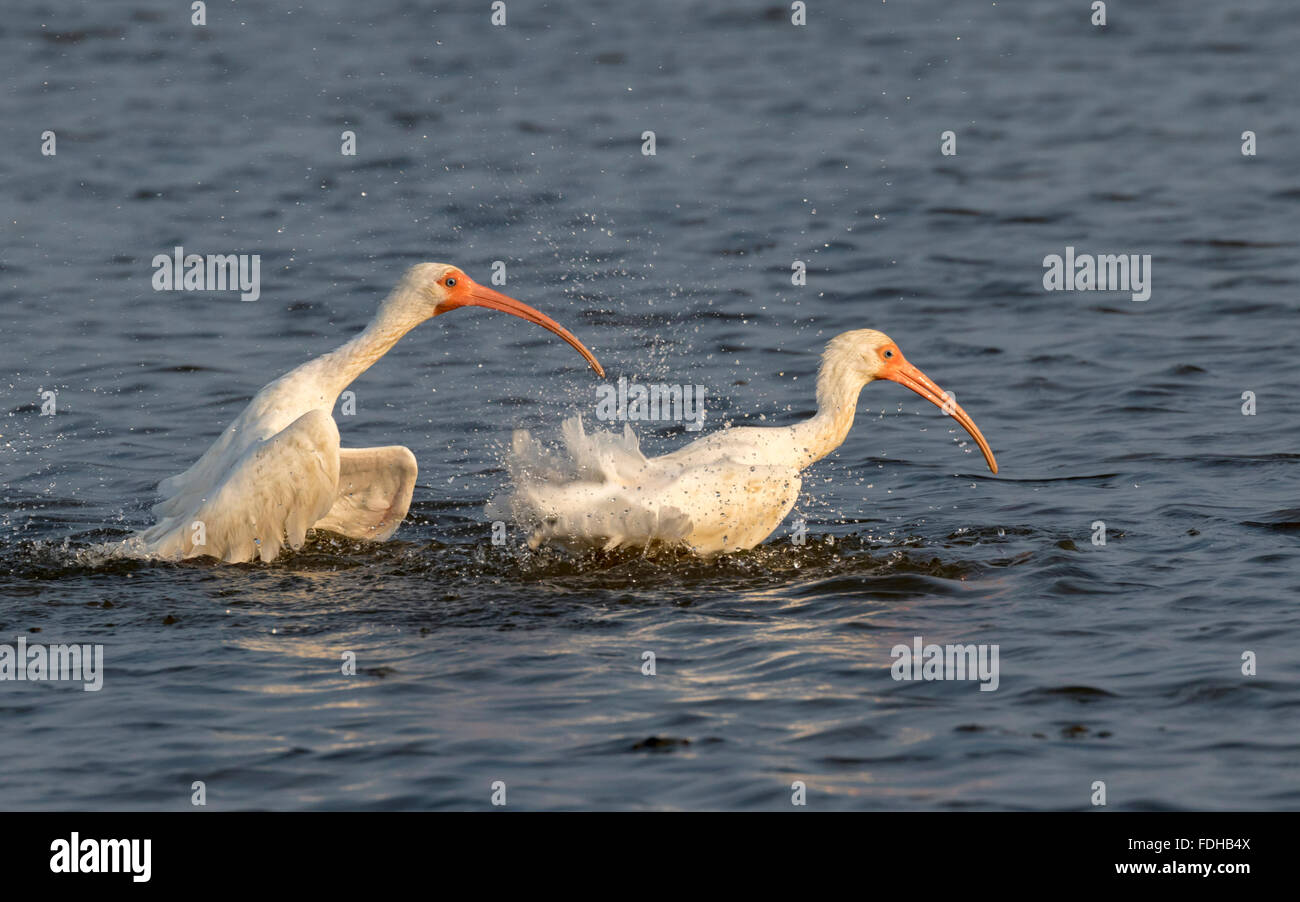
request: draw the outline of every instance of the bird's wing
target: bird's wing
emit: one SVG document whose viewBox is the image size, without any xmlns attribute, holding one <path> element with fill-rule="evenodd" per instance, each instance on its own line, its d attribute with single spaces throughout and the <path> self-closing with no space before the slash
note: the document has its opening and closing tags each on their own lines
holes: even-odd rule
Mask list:
<svg viewBox="0 0 1300 902">
<path fill-rule="evenodd" d="M 352 538 L 385 541 L 395 532 L 407 513 L 413 493 L 418 470 L 416 458 L 410 450 L 400 445 L 362 449 L 340 449 L 337 497 L 328 513 L 315 524 L 315 528 L 335 532 Z"/>
<path fill-rule="evenodd" d="M 172 559 L 209 555 L 235 564 L 259 557 L 263 561 L 273 560 L 286 540 L 293 549 L 302 546 L 307 530 L 330 511 L 337 499 L 340 467 L 339 436 L 336 424 L 328 412 L 318 409 L 305 413 L 275 435 L 249 446 L 224 472 L 213 473 L 205 486 L 197 485 L 192 475 L 184 492 L 167 501 L 167 516 L 141 536 L 146 554 Z"/>
<path fill-rule="evenodd" d="M 802 486 L 801 472 L 792 467 L 769 465 L 762 466 L 728 460 L 721 460 L 704 466 L 686 468 L 661 495 L 661 503 L 679 511 L 689 519 L 690 528 L 683 542 L 700 555 L 751 549 L 770 536 L 794 506 Z"/>
<path fill-rule="evenodd" d="M 592 547 L 611 549 L 623 545 L 678 541 L 685 533 L 686 524 L 672 512 L 661 513 L 652 499 L 640 494 L 629 496 L 627 487 L 645 483 L 647 462 L 630 427 L 621 434 L 602 431 L 586 433 L 578 416 L 562 423 L 564 453 L 550 453 L 525 430 L 515 431 L 507 463 L 514 489 L 505 505 L 494 499 L 486 509 L 491 520 L 511 515 L 517 524 L 532 532 L 532 547 L 547 541 L 576 550 Z"/>
<path fill-rule="evenodd" d="M 162 480 L 156 488 L 162 499 L 151 508 L 159 520 L 190 510 L 209 493 L 212 487 L 236 466 L 247 453 L 292 425 L 301 415 L 314 406 L 294 403 L 278 388 L 279 379 L 260 390 L 235 419 L 217 438 L 194 464 L 184 471 Z"/>
</svg>

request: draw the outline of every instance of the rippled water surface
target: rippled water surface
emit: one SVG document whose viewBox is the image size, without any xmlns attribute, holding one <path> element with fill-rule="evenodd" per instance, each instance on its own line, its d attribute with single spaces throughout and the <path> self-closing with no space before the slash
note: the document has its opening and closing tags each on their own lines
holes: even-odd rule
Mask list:
<svg viewBox="0 0 1300 902">
<path fill-rule="evenodd" d="M 488 3 L 209 3 L 206 27 L 191 26 L 187 4 L 143 1 L 8 9 L 0 28 L 0 323 L 0 641 L 103 643 L 104 689 L 0 682 L 0 807 L 187 808 L 197 779 L 215 808 L 487 808 L 491 782 L 506 781 L 510 808 L 787 809 L 797 779 L 815 809 L 1086 808 L 1099 779 L 1113 808 L 1294 808 L 1300 805 L 1296 550 L 1300 529 L 1300 393 L 1296 388 L 1299 8 L 1287 2 L 1111 4 L 1109 26 L 1091 27 L 1086 3 L 810 3 L 807 27 L 791 26 L 786 3 L 510 3 L 508 25 L 492 27 Z M 338 417 L 346 446 L 407 444 L 422 468 L 410 515 L 393 541 L 377 546 L 324 536 L 266 566 L 107 561 L 92 548 L 147 524 L 157 481 L 188 466 L 262 384 L 358 331 L 408 264 L 452 261 L 486 282 L 494 260 L 507 263 L 508 291 L 572 327 L 617 378 L 706 385 L 710 423 L 787 424 L 813 412 L 813 375 L 824 342 L 843 329 L 881 328 L 975 417 L 999 457 L 994 478 L 950 419 L 893 383 L 867 386 L 849 441 L 810 471 L 792 518 L 761 548 L 708 562 L 671 554 L 574 557 L 527 549 L 518 530 L 494 547 L 483 504 L 504 486 L 503 453 L 513 427 L 554 437 L 563 416 L 594 411 L 596 382 L 571 350 L 540 329 L 484 311 L 463 311 L 423 325 L 356 383 L 357 415 Z M 260 253 L 262 297 L 152 291 L 150 260 L 179 244 L 194 253 Z M 1153 296 L 1042 290 L 1042 258 L 1065 249 L 1153 255 Z M 923 641 L 999 645 L 1000 683 L 894 681 L 890 649 Z M 687 439 L 679 425 L 642 427 L 647 451 L 667 451 Z M 356 131 L 358 155 L 340 155 L 341 131 Z M 943 130 L 957 133 L 957 156 L 938 153 Z M 38 153 L 45 129 L 57 133 L 57 156 Z M 807 262 L 807 286 L 791 285 L 792 261 Z M 57 415 L 40 416 L 44 391 L 57 391 Z M 1241 155 L 1244 130 L 1257 133 L 1258 155 Z M 1258 655 L 1258 675 L 1241 675 L 1244 651 Z M 656 132 L 657 155 L 641 154 L 643 131 Z M 356 653 L 357 676 L 339 672 L 343 653 Z"/>
</svg>

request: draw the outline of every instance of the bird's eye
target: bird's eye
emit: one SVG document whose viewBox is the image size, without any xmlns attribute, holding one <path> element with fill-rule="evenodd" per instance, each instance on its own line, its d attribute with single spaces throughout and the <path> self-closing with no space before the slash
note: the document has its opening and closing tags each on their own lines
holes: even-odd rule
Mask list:
<svg viewBox="0 0 1300 902">
<path fill-rule="evenodd" d="M 448 277 L 444 284 L 448 287 L 454 287 L 456 284 L 456 279 L 453 277 Z"/>
<path fill-rule="evenodd" d="M 884 358 L 888 359 L 892 359 L 894 355 L 894 351 L 891 349 L 886 349 L 883 353 Z"/>
</svg>

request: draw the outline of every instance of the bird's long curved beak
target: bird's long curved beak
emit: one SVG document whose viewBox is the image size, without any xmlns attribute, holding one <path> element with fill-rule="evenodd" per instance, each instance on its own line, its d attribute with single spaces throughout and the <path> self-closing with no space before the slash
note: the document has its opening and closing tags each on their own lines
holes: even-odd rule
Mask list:
<svg viewBox="0 0 1300 902">
<path fill-rule="evenodd" d="M 910 389 L 939 407 L 959 422 L 979 445 L 988 466 L 995 475 L 998 471 L 998 466 L 988 444 L 973 420 L 956 401 L 916 367 L 904 359 L 900 359 L 895 365 L 880 373 L 878 377 L 893 381 Z"/>
<path fill-rule="evenodd" d="M 538 325 L 556 334 L 578 351 L 601 378 L 605 376 L 603 368 L 591 352 L 570 332 L 554 320 L 537 310 L 509 296 L 474 282 L 457 301 L 443 305 L 443 310 L 463 306 L 478 306 L 500 311 L 516 316 Z"/>
</svg>

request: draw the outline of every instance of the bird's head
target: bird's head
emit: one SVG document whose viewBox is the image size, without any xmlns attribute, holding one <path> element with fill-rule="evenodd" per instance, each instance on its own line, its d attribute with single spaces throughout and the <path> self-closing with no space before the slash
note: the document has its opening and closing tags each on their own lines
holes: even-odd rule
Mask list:
<svg viewBox="0 0 1300 902">
<path fill-rule="evenodd" d="M 907 361 L 896 343 L 884 333 L 869 328 L 842 333 L 830 341 L 823 356 L 823 369 L 845 379 L 857 382 L 857 390 L 875 380 L 889 380 L 905 386 L 941 408 L 945 414 L 952 416 L 976 441 L 991 471 L 996 475 L 998 467 L 990 447 L 972 419 L 949 393 L 945 392 L 919 369 Z"/>
<path fill-rule="evenodd" d="M 596 373 L 603 378 L 603 369 L 592 353 L 570 332 L 548 316 L 533 308 L 504 294 L 477 283 L 456 266 L 439 263 L 421 263 L 410 268 L 404 278 L 405 296 L 413 298 L 420 308 L 419 315 L 427 319 L 465 306 L 477 306 L 505 312 L 536 324 L 556 334 L 581 353 Z"/>
</svg>

